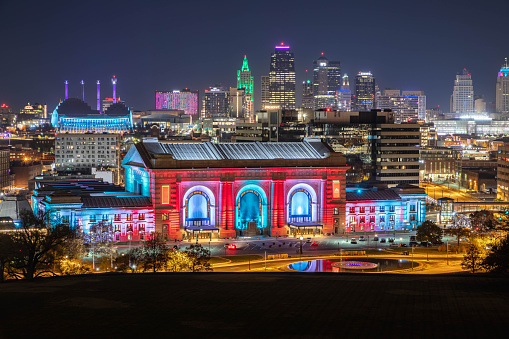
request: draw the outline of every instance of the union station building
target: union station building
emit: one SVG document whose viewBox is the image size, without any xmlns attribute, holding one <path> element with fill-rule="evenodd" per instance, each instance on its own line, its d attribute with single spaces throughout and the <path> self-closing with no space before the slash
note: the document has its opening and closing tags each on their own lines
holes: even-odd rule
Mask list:
<svg viewBox="0 0 509 339">
<path fill-rule="evenodd" d="M 304 142 L 277 143 L 171 143 L 146 140 L 130 148 L 122 163 L 125 169 L 125 190 L 150 198 L 154 212 L 154 222 L 155 232 L 163 234 L 167 240 L 199 237 L 206 238 L 266 235 L 279 236 L 302 234 L 336 234 L 345 232 L 345 179 L 347 167 L 344 157 L 317 139 L 307 138 Z"/>
</svg>

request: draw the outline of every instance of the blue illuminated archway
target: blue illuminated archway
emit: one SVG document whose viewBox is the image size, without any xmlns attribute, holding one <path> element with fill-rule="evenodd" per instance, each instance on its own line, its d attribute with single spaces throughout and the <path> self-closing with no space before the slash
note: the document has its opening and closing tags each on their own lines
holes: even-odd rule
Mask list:
<svg viewBox="0 0 509 339">
<path fill-rule="evenodd" d="M 240 230 L 246 229 L 249 223 L 255 223 L 257 229 L 263 229 L 267 227 L 267 200 L 266 195 L 262 188 L 256 185 L 251 184 L 245 186 L 238 192 L 236 200 L 236 228 Z"/>
<path fill-rule="evenodd" d="M 195 186 L 189 189 L 184 196 L 183 201 L 183 210 L 182 208 L 184 226 L 204 226 L 208 225 L 215 226 L 215 201 L 213 193 L 209 188 L 199 185 L 201 186 Z"/>
</svg>

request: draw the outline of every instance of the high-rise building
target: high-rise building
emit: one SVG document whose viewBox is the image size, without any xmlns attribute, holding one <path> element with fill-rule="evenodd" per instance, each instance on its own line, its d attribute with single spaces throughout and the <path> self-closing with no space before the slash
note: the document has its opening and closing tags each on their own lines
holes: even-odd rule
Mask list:
<svg viewBox="0 0 509 339">
<path fill-rule="evenodd" d="M 341 88 L 337 93 L 337 102 L 338 110 L 341 111 L 351 111 L 351 103 L 352 93 L 350 89 L 348 75 L 345 73 L 342 78 L 342 83 Z"/>
<path fill-rule="evenodd" d="M 411 120 L 424 120 L 426 111 L 426 97 L 423 91 L 404 91 L 401 94 L 400 90 L 384 90 L 382 95 L 377 98 L 377 109 L 389 109 L 394 112 L 396 124 L 397 123 L 407 122 Z"/>
<path fill-rule="evenodd" d="M 254 82 L 253 77 L 249 68 L 248 63 L 247 56 L 245 55 L 243 60 L 242 69 L 237 71 L 237 89 L 244 89 L 244 102 L 245 100 L 242 117 L 252 120 L 254 113 Z M 237 116 L 238 110 L 236 114 L 232 114 L 232 116 Z M 238 97 L 238 92 L 234 94 Z M 229 95 L 232 95 L 231 90 Z M 234 108 L 232 105 L 232 111 Z"/>
<path fill-rule="evenodd" d="M 307 80 L 302 82 L 302 103 L 301 107 L 305 109 L 313 109 L 314 105 L 313 90 L 313 85 L 310 80 Z"/>
<path fill-rule="evenodd" d="M 339 61 L 329 61 L 322 52 L 320 58 L 317 60 L 313 61 L 313 84 L 314 106 L 314 110 L 325 108 L 337 108 L 336 97 L 336 93 L 340 88 L 341 84 L 340 63 Z"/>
<path fill-rule="evenodd" d="M 425 116 L 425 121 L 428 122 L 433 121 L 431 120 L 436 120 L 440 119 L 443 115 L 443 113 L 439 105 L 438 107 L 426 109 Z"/>
<path fill-rule="evenodd" d="M 369 111 L 375 107 L 375 97 L 376 93 L 375 86 L 375 79 L 371 72 L 360 72 L 356 75 L 355 84 L 355 98 L 354 96 L 355 104 L 355 109 L 358 111 Z"/>
<path fill-rule="evenodd" d="M 230 88 L 230 116 L 233 118 L 237 118 L 246 119 L 249 121 L 251 121 L 253 117 L 253 106 L 252 97 L 246 93 L 246 88 Z"/>
<path fill-rule="evenodd" d="M 260 90 L 261 96 L 261 109 L 264 109 L 264 106 L 269 105 L 270 105 L 270 76 L 261 76 L 261 92 Z"/>
<path fill-rule="evenodd" d="M 219 117 L 230 117 L 230 91 L 221 86 L 216 86 L 212 87 L 204 91 L 202 110 L 202 118 Z"/>
<path fill-rule="evenodd" d="M 505 63 L 501 68 L 498 74 L 496 88 L 496 111 L 500 113 L 509 113 L 509 66 L 507 58 L 505 58 Z"/>
<path fill-rule="evenodd" d="M 390 187 L 394 187 L 400 184 L 419 184 L 419 159 L 420 137 L 420 124 L 409 124 L 403 123 L 401 124 L 381 124 L 377 126 L 376 141 L 376 165 L 375 174 L 376 180 L 386 184 Z"/>
<path fill-rule="evenodd" d="M 199 101 L 199 94 L 198 90 L 192 91 L 186 88 L 180 91 L 176 90 L 172 91 L 155 91 L 155 102 L 156 100 L 155 108 L 158 110 L 183 110 L 186 114 L 190 115 L 197 116 L 199 111 L 198 105 Z"/>
<path fill-rule="evenodd" d="M 469 115 L 475 113 L 474 106 L 474 93 L 472 79 L 471 75 L 467 69 L 463 69 L 462 74 L 458 74 L 454 83 L 454 88 L 452 98 L 452 106 L 451 113 L 455 113 L 458 115 Z"/>
<path fill-rule="evenodd" d="M 271 56 L 271 60 L 269 77 L 270 85 L 269 84 L 270 102 L 271 105 L 277 105 L 282 109 L 296 109 L 295 100 L 295 77 L 294 54 L 290 51 L 290 47 L 281 42 L 281 45 L 275 46 L 275 51 Z"/>
</svg>

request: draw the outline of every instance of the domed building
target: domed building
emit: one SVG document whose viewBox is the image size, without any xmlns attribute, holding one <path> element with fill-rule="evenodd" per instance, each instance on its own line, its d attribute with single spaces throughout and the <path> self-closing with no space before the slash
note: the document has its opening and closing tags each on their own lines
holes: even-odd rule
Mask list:
<svg viewBox="0 0 509 339">
<path fill-rule="evenodd" d="M 118 102 L 111 105 L 104 113 L 97 110 L 93 110 L 87 103 L 80 99 L 76 98 L 69 98 L 60 102 L 53 112 L 51 119 L 52 125 L 56 128 L 58 133 L 100 133 L 104 132 L 121 134 L 132 130 L 132 111 L 122 103 Z"/>
</svg>

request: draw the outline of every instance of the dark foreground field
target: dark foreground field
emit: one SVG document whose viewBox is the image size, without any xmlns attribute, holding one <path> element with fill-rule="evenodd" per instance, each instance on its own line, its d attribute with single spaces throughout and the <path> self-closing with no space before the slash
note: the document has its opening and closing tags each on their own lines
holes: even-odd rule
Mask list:
<svg viewBox="0 0 509 339">
<path fill-rule="evenodd" d="M 509 279 L 480 276 L 436 276 L 367 274 L 363 275 L 272 273 L 234 274 L 207 273 L 191 274 L 89 275 L 91 276 L 49 278 L 30 283 L 18 281 L 0 285 L 0 338 L 23 338 L 32 336 L 39 338 L 102 338 L 115 337 L 134 338 L 166 337 L 209 338 L 365 338 L 369 336 L 409 338 L 421 337 L 432 338 L 486 338 L 491 335 L 506 336 L 506 327 L 509 317 Z"/>
</svg>

